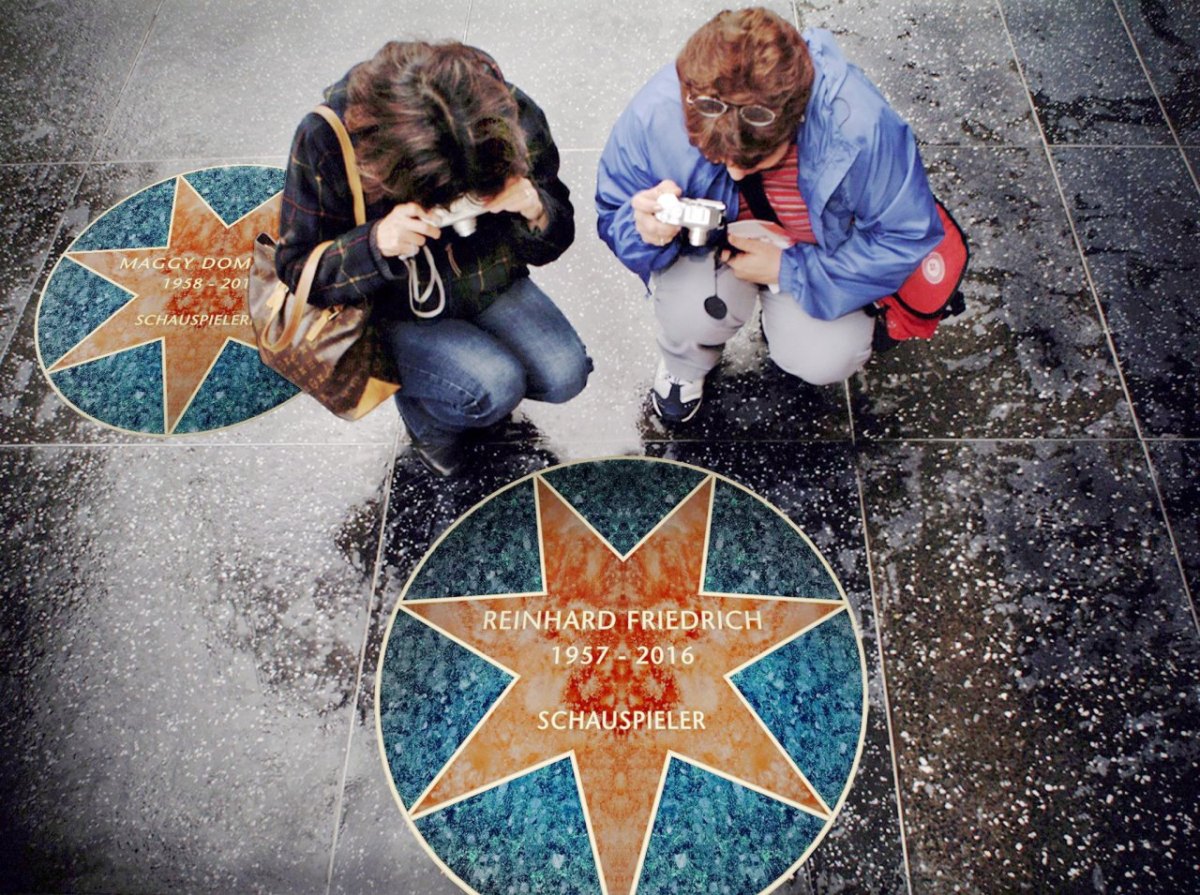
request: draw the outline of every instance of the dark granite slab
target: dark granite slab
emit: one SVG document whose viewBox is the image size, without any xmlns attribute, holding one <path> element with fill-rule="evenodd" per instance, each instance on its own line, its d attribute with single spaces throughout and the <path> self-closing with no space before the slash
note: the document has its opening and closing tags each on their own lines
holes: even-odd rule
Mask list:
<svg viewBox="0 0 1200 895">
<path fill-rule="evenodd" d="M 1200 23 L 1194 3 L 1186 0 L 1119 0 L 1117 4 L 1133 36 L 1135 45 L 1150 74 L 1153 85 L 1179 138 L 1186 143 L 1200 143 Z"/>
<path fill-rule="evenodd" d="M 864 459 L 865 499 L 914 891 L 933 893 L 957 891 L 1081 891 L 1170 892 L 1190 890 L 1200 858 L 1195 772 L 1200 756 L 1200 645 L 1140 445 L 1133 443 L 986 443 L 877 446 Z"/>
<path fill-rule="evenodd" d="M 1197 602 L 1200 595 L 1200 479 L 1196 474 L 1200 458 L 1200 441 L 1164 440 L 1150 442 L 1149 451 L 1156 471 L 1168 518 L 1183 569 L 1189 586 L 1194 615 L 1197 611 Z"/>
<path fill-rule="evenodd" d="M 1118 11 L 1111 2 L 1081 3 L 1070 0 L 1000 0 L 1006 22 L 1048 142 L 1052 143 L 1115 144 L 1165 144 L 1173 141 L 1155 94 L 1144 74 Z"/>
<path fill-rule="evenodd" d="M 1200 191 L 1200 147 L 1194 147 L 1186 146 L 1182 148 L 1185 161 L 1185 165 L 1196 182 L 1198 191 Z"/>
<path fill-rule="evenodd" d="M 40 4 L 9 4 L 0 18 L 0 57 L 6 61 L 0 71 L 0 93 L 5 99 L 4 113 L 0 115 L 0 162 L 87 161 L 111 120 L 111 115 L 140 46 L 153 22 L 160 0 L 135 0 L 119 4 L 96 4 L 53 0 Z"/>
<path fill-rule="evenodd" d="M 936 0 L 919 0 L 901 5 L 883 0 L 799 0 L 796 5 L 801 26 L 829 28 L 850 60 L 861 67 L 908 122 L 922 143 L 979 144 L 1031 144 L 1039 138 L 1028 99 L 1012 60 L 1012 53 L 998 8 L 991 3 L 947 3 Z"/>
<path fill-rule="evenodd" d="M 356 0 L 333 7 L 315 0 L 269 0 L 251 5 L 222 3 L 217 8 L 178 0 L 166 0 L 157 14 L 154 27 L 138 57 L 97 157 L 117 161 L 205 156 L 264 155 L 285 157 L 299 119 L 322 100 L 322 90 L 339 79 L 351 66 L 373 55 L 389 39 L 463 37 L 469 0 L 432 4 L 400 5 L 379 0 Z"/>
<path fill-rule="evenodd" d="M 56 447 L 0 450 L 2 573 L 0 772 L 4 837 L 0 890 L 55 892 L 312 892 L 325 885 L 381 512 L 389 451 L 376 447 L 339 449 L 336 462 L 314 464 L 307 448 L 196 449 Z"/>
<path fill-rule="evenodd" d="M 1134 434 L 1120 382 L 1048 162 L 1042 151 L 933 147 L 924 152 L 933 188 L 963 227 L 971 246 L 971 259 L 964 287 L 967 312 L 943 323 L 931 341 L 914 340 L 875 358 L 852 381 L 855 432 L 866 438 L 921 437 L 1120 437 Z"/>
<path fill-rule="evenodd" d="M 1148 436 L 1175 435 L 1200 436 L 1200 366 L 1200 308 L 1196 300 L 1196 284 L 1200 269 L 1200 197 L 1177 150 L 1107 150 L 1079 148 L 1054 151 L 1065 192 L 1126 377 L 1137 414 Z"/>
<path fill-rule="evenodd" d="M 48 166 L 20 165 L 0 167 L 0 194 L 5 198 L 0 213 L 0 358 L 6 351 L 39 272 L 43 266 L 64 212 L 79 181 L 82 171 L 81 166 L 64 164 Z"/>
</svg>

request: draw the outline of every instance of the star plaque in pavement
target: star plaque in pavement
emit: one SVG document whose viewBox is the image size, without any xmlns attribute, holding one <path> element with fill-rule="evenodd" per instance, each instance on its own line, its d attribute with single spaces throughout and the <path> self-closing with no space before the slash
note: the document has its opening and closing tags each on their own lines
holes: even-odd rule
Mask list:
<svg viewBox="0 0 1200 895">
<path fill-rule="evenodd" d="M 610 895 L 635 893 L 671 761 L 683 761 L 827 826 L 834 811 L 735 684 L 735 675 L 847 609 L 842 598 L 712 592 L 705 587 L 717 479 L 707 476 L 626 553 L 620 553 L 545 478 L 537 477 L 533 486 L 544 588 L 539 593 L 477 594 L 402 601 L 400 609 L 511 676 L 511 681 L 407 810 L 416 824 L 564 757 L 573 763 L 601 891 Z"/>
<path fill-rule="evenodd" d="M 260 233 L 277 233 L 280 198 L 278 169 L 230 165 L 182 175 L 149 188 L 117 205 L 91 226 L 66 253 L 50 279 L 39 310 L 39 349 L 45 358 L 46 372 L 64 397 L 98 419 L 120 426 L 131 413 L 112 407 L 136 399 L 143 404 L 136 430 L 173 434 L 190 409 L 192 418 L 183 432 L 228 425 L 264 411 L 295 392 L 256 362 L 257 350 L 245 300 L 255 237 Z M 202 406 L 195 404 L 207 384 Z"/>
</svg>

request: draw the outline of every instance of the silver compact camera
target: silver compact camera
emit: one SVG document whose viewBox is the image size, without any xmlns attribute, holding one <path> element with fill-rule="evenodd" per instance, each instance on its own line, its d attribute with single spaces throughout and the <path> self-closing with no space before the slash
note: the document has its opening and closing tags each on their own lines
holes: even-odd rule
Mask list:
<svg viewBox="0 0 1200 895">
<path fill-rule="evenodd" d="M 703 246 L 706 242 L 710 231 L 721 226 L 724 220 L 725 204 L 717 200 L 684 198 L 680 199 L 669 193 L 664 193 L 657 198 L 660 210 L 655 213 L 656 219 L 671 226 L 678 226 L 687 230 L 690 244 L 694 246 Z"/>
<path fill-rule="evenodd" d="M 476 218 L 485 213 L 487 208 L 465 195 L 452 202 L 449 206 L 433 209 L 431 213 L 432 223 L 440 228 L 452 227 L 458 235 L 465 237 L 472 235 L 476 229 Z"/>
</svg>

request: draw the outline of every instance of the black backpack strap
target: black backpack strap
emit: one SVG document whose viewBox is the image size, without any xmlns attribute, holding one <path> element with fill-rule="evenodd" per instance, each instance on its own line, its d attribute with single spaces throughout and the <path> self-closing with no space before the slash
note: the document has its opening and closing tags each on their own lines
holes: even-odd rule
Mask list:
<svg viewBox="0 0 1200 895">
<path fill-rule="evenodd" d="M 766 195 L 761 173 L 746 175 L 738 184 L 739 192 L 749 206 L 756 219 L 771 222 L 781 226 L 782 224 L 772 207 Z"/>
</svg>

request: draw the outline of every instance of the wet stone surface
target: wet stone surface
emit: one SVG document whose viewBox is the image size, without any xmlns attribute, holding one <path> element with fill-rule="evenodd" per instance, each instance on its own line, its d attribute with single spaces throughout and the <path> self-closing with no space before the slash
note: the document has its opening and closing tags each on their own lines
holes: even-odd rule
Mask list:
<svg viewBox="0 0 1200 895">
<path fill-rule="evenodd" d="M 856 432 L 863 437 L 1120 437 L 1134 434 L 1117 372 L 1078 254 L 1072 250 L 1070 224 L 1056 193 L 1043 152 L 1018 149 L 962 149 L 935 147 L 924 153 L 933 188 L 960 224 L 970 244 L 971 257 L 963 288 L 967 308 L 963 315 L 945 320 L 931 341 L 914 340 L 874 359 L 851 381 Z"/>
<path fill-rule="evenodd" d="M 1065 192 L 1133 398 L 1136 411 L 1149 436 L 1200 436 L 1200 367 L 1200 305 L 1196 300 L 1196 284 L 1200 271 L 1200 198 L 1177 150 L 1129 150 L 1059 149 L 1054 152 Z"/>
<path fill-rule="evenodd" d="M 1169 144 L 1173 141 L 1154 91 L 1144 74 L 1118 11 L 1112 3 L 1081 3 L 1070 0 L 1001 0 L 1001 5 L 1047 140 L 1053 144 Z"/>
<path fill-rule="evenodd" d="M 223 451 L 37 448 L 0 451 L 0 476 L 5 480 L 2 625 L 4 719 L 0 722 L 6 860 L 0 883 L 6 891 L 308 891 L 325 872 L 379 525 L 384 467 L 378 449 L 343 450 L 340 463 L 318 472 L 300 465 L 301 449 Z"/>
<path fill-rule="evenodd" d="M 5 350 L 12 338 L 23 309 L 33 293 L 34 282 L 46 259 L 62 216 L 78 183 L 82 169 L 75 165 L 20 165 L 0 168 L 0 194 L 5 198 L 0 215 L 0 351 Z"/>
<path fill-rule="evenodd" d="M 96 142 L 107 126 L 134 57 L 153 20 L 159 0 L 133 0 L 120 4 L 84 4 L 63 0 L 35 4 L 15 4 L 6 9 L 0 28 L 0 56 L 6 60 L 0 74 L 0 95 L 5 96 L 5 113 L 0 116 L 0 162 L 89 161 Z"/>
<path fill-rule="evenodd" d="M 1200 595 L 1200 481 L 1195 474 L 1200 458 L 1200 443 L 1195 441 L 1168 440 L 1152 442 L 1148 447 L 1163 492 L 1167 515 L 1190 590 L 1194 614 Z"/>
<path fill-rule="evenodd" d="M 1027 887 L 1137 892 L 1183 891 L 1194 880 L 1200 861 L 1194 781 L 1200 719 L 1200 648 L 1139 445 L 1079 444 L 880 446 L 865 466 L 866 499 L 881 612 L 880 619 L 914 887 L 923 892 L 1018 890 Z"/>
<path fill-rule="evenodd" d="M 878 658 L 878 639 L 860 518 L 856 514 L 857 489 L 854 454 L 847 446 L 817 442 L 785 444 L 654 444 L 648 453 L 714 470 L 753 490 L 787 515 L 810 538 L 837 575 L 854 610 L 862 637 L 868 675 L 868 722 L 866 738 L 854 783 L 833 826 L 794 880 L 779 890 L 785 893 L 866 891 L 897 894 L 906 891 L 905 874 L 883 696 L 883 683 Z"/>
<path fill-rule="evenodd" d="M 1153 85 L 1180 140 L 1192 144 L 1200 142 L 1200 24 L 1194 4 L 1188 0 L 1118 0 L 1118 5 L 1132 34 L 1137 49 L 1148 70 Z"/>
<path fill-rule="evenodd" d="M 385 624 L 410 572 L 439 534 L 484 497 L 532 471 L 568 461 L 647 453 L 710 468 L 763 495 L 811 536 L 843 584 L 863 634 L 868 673 L 869 724 L 857 776 L 834 826 L 783 893 L 1190 892 L 1200 872 L 1196 769 L 1200 764 L 1200 632 L 1193 603 L 1200 588 L 1195 282 L 1200 233 L 1200 37 L 1192 0 L 805 0 L 767 4 L 803 26 L 826 27 L 914 127 L 936 192 L 965 226 L 973 248 L 965 315 L 945 323 L 935 339 L 877 357 L 845 386 L 809 388 L 772 366 L 755 320 L 728 347 L 693 425 L 666 429 L 645 403 L 656 365 L 653 314 L 643 286 L 596 237 L 592 196 L 599 150 L 625 102 L 722 3 L 614 1 L 600 8 L 544 0 L 418 5 L 355 0 L 335 14 L 319 1 L 82 3 L 52 0 L 6 10 L 0 29 L 6 111 L 0 117 L 0 755 L 0 891 L 48 893 L 459 892 L 414 837 L 390 794 L 374 731 L 375 676 Z M 597 365 L 586 392 L 565 406 L 524 403 L 510 420 L 472 439 L 466 476 L 435 481 L 420 466 L 390 405 L 351 425 L 303 397 L 235 428 L 166 440 L 115 431 L 77 413 L 56 394 L 39 366 L 34 340 L 38 298 L 60 254 L 106 208 L 167 176 L 219 164 L 284 164 L 295 124 L 332 81 L 391 37 L 461 37 L 494 53 L 508 76 L 546 108 L 575 200 L 578 240 L 560 261 L 533 274 L 577 327 Z"/>
<path fill-rule="evenodd" d="M 831 30 L 848 58 L 868 75 L 912 128 L 921 144 L 941 143 L 965 145 L 1030 144 L 1038 138 L 1027 98 L 1012 62 L 1011 51 L 997 7 L 991 3 L 947 3 L 940 0 L 918 0 L 900 5 L 880 0 L 800 0 L 796 3 L 801 27 L 821 27 Z"/>
<path fill-rule="evenodd" d="M 463 0 L 405 8 L 380 0 L 350 0 L 334 12 L 317 0 L 265 0 L 250 11 L 240 7 L 220 15 L 207 5 L 167 0 L 158 12 L 153 29 L 140 53 L 96 158 L 103 160 L 155 159 L 215 155 L 267 155 L 285 158 L 298 121 L 321 100 L 324 88 L 338 81 L 351 66 L 371 56 L 388 40 L 418 37 L 436 39 L 463 35 L 469 3 Z"/>
</svg>

